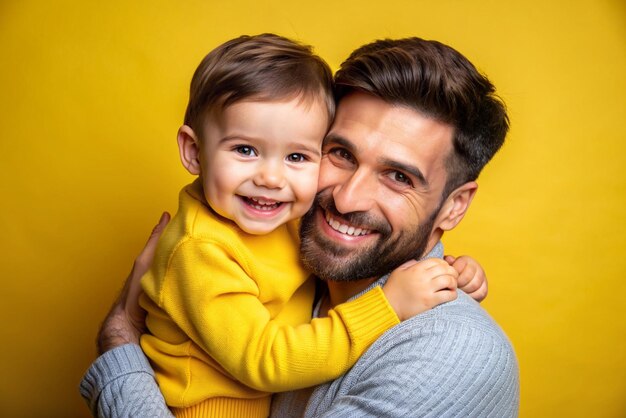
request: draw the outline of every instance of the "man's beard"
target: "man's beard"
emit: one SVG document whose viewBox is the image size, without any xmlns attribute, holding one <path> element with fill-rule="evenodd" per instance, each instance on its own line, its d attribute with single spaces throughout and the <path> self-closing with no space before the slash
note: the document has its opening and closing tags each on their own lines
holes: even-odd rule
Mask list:
<svg viewBox="0 0 626 418">
<path fill-rule="evenodd" d="M 379 219 L 365 212 L 353 212 L 345 214 L 340 214 L 335 207 L 332 195 L 323 193 L 318 194 L 312 207 L 302 219 L 300 231 L 301 241 L 301 258 L 304 265 L 321 279 L 340 282 L 355 281 L 370 278 L 377 278 L 391 271 L 410 259 L 417 259 L 422 256 L 428 243 L 438 208 L 422 223 L 416 229 L 399 231 L 395 238 L 391 238 L 392 228 L 385 219 Z M 379 235 L 376 242 L 356 249 L 342 246 L 326 238 L 323 233 L 316 227 L 315 217 L 318 210 L 326 211 L 332 216 L 342 219 L 349 223 L 375 231 Z"/>
</svg>

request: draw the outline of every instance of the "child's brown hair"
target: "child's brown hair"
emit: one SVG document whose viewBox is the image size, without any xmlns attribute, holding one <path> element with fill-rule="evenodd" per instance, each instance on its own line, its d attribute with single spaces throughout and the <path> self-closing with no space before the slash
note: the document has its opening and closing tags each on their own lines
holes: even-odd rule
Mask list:
<svg viewBox="0 0 626 418">
<path fill-rule="evenodd" d="M 254 36 L 242 36 L 226 42 L 213 50 L 204 58 L 196 70 L 191 82 L 189 102 L 186 110 L 184 123 L 201 135 L 204 117 L 209 110 L 222 109 L 244 99 L 265 100 L 276 100 L 301 97 L 303 101 L 320 99 L 326 104 L 330 123 L 334 116 L 334 108 L 332 73 L 327 63 L 320 57 L 312 52 L 311 47 L 274 34 L 263 34 Z"/>
</svg>

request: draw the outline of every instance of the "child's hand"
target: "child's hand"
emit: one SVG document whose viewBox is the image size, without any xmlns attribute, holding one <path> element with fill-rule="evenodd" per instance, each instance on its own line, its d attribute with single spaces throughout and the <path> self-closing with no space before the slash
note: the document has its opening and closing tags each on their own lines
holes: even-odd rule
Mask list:
<svg viewBox="0 0 626 418">
<path fill-rule="evenodd" d="M 456 299 L 457 278 L 458 274 L 456 270 L 442 259 L 433 258 L 420 261 L 412 260 L 402 265 L 393 271 L 383 289 L 384 293 L 401 321 L 403 321 L 438 305 Z"/>
<path fill-rule="evenodd" d="M 478 302 L 480 302 L 486 298 L 488 291 L 487 279 L 484 271 L 478 262 L 469 256 L 462 256 L 457 258 L 448 255 L 443 258 L 459 273 L 458 282 L 458 288 L 462 290 Z"/>
</svg>

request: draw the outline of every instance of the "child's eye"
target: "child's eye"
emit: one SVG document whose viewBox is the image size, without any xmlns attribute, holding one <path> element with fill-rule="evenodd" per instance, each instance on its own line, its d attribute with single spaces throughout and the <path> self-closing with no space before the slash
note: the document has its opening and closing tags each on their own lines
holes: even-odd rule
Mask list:
<svg viewBox="0 0 626 418">
<path fill-rule="evenodd" d="M 303 162 L 307 160 L 306 156 L 300 153 L 293 153 L 287 156 L 287 160 L 290 162 Z"/>
<path fill-rule="evenodd" d="M 233 150 L 238 153 L 242 155 L 249 156 L 257 156 L 256 150 L 253 148 L 249 146 L 241 145 L 243 146 L 238 146 Z"/>
</svg>

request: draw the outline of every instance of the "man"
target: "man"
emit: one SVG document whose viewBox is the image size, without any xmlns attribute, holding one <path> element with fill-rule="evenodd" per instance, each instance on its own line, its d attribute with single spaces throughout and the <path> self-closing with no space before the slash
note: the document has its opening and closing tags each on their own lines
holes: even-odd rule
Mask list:
<svg viewBox="0 0 626 418">
<path fill-rule="evenodd" d="M 477 189 L 477 175 L 502 145 L 509 125 L 504 106 L 494 95 L 494 86 L 460 53 L 437 42 L 414 38 L 392 41 L 378 41 L 357 49 L 342 65 L 336 76 L 338 109 L 335 120 L 325 140 L 316 202 L 302 221 L 301 250 L 304 263 L 328 285 L 313 313 L 322 317 L 328 309 L 386 281 L 386 274 L 410 259 L 443 256 L 439 241 L 444 231 L 452 230 L 463 218 Z M 343 417 L 380 416 L 475 416 L 512 417 L 517 415 L 519 392 L 517 363 L 512 349 L 504 334 L 482 309 L 460 290 L 458 299 L 402 323 L 381 336 L 345 376 L 316 388 L 275 395 L 271 416 Z M 137 283 L 131 279 L 100 333 L 101 353 L 109 349 L 91 368 L 82 385 L 83 393 L 91 399 L 93 409 L 105 416 L 158 416 L 166 413 L 147 365 L 136 344 L 138 332 L 129 325 L 137 314 L 134 304 Z M 144 261 L 139 258 L 136 274 Z"/>
</svg>

